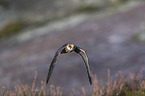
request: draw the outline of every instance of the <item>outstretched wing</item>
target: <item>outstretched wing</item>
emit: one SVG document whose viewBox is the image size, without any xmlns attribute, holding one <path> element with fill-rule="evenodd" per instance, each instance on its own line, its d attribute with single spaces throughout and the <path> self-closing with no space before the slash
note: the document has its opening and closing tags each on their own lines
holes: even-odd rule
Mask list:
<svg viewBox="0 0 145 96">
<path fill-rule="evenodd" d="M 53 59 L 49 68 L 48 74 L 47 77 L 46 84 L 47 84 L 49 80 L 52 73 L 54 67 L 56 63 L 58 57 L 61 53 L 64 48 L 65 48 L 66 44 L 64 45 L 60 48 L 59 48 L 55 54 L 54 58 Z"/>
<path fill-rule="evenodd" d="M 82 49 L 77 47 L 75 48 L 75 50 L 73 50 L 77 53 L 82 57 L 83 61 L 84 61 L 86 68 L 90 84 L 92 84 L 91 71 L 90 71 L 90 67 L 88 62 L 88 58 L 86 52 Z M 83 53 L 83 55 L 81 53 Z M 85 58 L 87 59 L 85 60 Z M 85 56 L 85 58 L 84 57 Z M 84 56 L 83 55 L 84 55 Z"/>
</svg>

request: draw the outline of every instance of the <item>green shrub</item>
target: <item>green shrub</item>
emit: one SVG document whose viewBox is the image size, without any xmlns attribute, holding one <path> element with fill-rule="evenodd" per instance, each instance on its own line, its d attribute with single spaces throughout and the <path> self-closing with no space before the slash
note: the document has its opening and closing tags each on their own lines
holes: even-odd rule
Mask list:
<svg viewBox="0 0 145 96">
<path fill-rule="evenodd" d="M 19 20 L 17 21 L 16 21 L 9 23 L 3 27 L 0 31 L 0 38 L 7 38 L 16 34 L 20 32 L 27 26 L 26 22 Z"/>
</svg>

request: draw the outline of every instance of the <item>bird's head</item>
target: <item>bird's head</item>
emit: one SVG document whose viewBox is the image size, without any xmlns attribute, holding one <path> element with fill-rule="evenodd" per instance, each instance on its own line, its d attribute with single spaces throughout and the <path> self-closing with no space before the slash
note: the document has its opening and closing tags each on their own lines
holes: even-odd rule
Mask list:
<svg viewBox="0 0 145 96">
<path fill-rule="evenodd" d="M 69 52 L 73 51 L 74 47 L 74 44 L 67 44 L 66 49 L 67 52 Z"/>
</svg>

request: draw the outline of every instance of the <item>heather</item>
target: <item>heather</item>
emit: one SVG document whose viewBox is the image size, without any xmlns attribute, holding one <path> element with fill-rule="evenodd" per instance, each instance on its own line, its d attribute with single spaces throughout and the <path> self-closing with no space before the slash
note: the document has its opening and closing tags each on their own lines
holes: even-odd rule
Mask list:
<svg viewBox="0 0 145 96">
<path fill-rule="evenodd" d="M 133 73 L 129 73 L 130 75 L 126 77 L 127 76 L 123 76 L 121 72 L 119 72 L 117 73 L 115 78 L 112 78 L 110 72 L 110 70 L 108 70 L 108 72 L 106 80 L 104 80 L 100 81 L 97 77 L 96 75 L 92 75 L 93 79 L 93 81 L 92 90 L 88 92 L 86 88 L 82 87 L 80 87 L 80 90 L 78 90 L 72 89 L 72 92 L 65 94 L 67 93 L 63 93 L 63 90 L 66 90 L 61 88 L 54 85 L 46 85 L 50 87 L 48 89 L 46 86 L 45 81 L 41 81 L 41 85 L 39 89 L 38 85 L 37 87 L 35 83 L 37 79 L 37 72 L 35 72 L 34 80 L 32 86 L 27 85 L 23 85 L 20 80 L 19 82 L 15 87 L 14 85 L 14 90 L 9 89 L 5 88 L 6 87 L 1 88 L 1 96 L 68 96 L 66 95 L 75 96 L 145 96 L 145 81 L 142 72 L 140 72 L 137 74 Z"/>
</svg>

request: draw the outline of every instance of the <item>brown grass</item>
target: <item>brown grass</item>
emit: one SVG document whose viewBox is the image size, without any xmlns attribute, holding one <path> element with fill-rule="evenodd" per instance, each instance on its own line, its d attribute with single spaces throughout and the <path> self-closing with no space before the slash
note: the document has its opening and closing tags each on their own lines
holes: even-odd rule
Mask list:
<svg viewBox="0 0 145 96">
<path fill-rule="evenodd" d="M 100 82 L 98 80 L 96 75 L 93 75 L 93 90 L 87 94 L 84 87 L 80 87 L 81 89 L 80 91 L 76 91 L 74 88 L 72 91 L 72 93 L 69 93 L 73 96 L 145 96 L 145 80 L 144 80 L 142 72 L 140 72 L 137 74 L 136 75 L 132 73 L 127 77 L 123 77 L 122 73 L 120 71 L 117 75 L 116 73 L 116 77 L 113 81 L 110 75 L 110 70 L 108 70 L 107 80 L 102 83 L 104 84 L 100 85 Z M 46 89 L 46 85 L 44 81 L 41 81 L 41 88 L 37 88 L 35 85 L 36 80 L 37 76 L 37 72 L 35 72 L 34 80 L 32 86 L 24 85 L 19 81 L 19 83 L 15 86 L 13 87 L 15 88 L 14 91 L 9 90 L 4 87 L 2 89 L 0 92 L 0 95 L 3 96 L 64 96 L 62 89 L 59 87 L 55 87 L 54 85 L 50 85 L 50 88 L 48 89 Z"/>
</svg>

